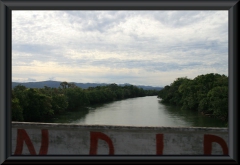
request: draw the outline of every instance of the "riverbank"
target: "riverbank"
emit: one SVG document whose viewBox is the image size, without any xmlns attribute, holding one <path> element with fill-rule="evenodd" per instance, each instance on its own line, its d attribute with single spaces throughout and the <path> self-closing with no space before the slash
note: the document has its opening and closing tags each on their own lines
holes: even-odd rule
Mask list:
<svg viewBox="0 0 240 165">
<path fill-rule="evenodd" d="M 226 118 L 221 117 L 217 117 L 212 114 L 208 114 L 203 112 L 201 112 L 201 115 L 206 116 L 212 118 L 216 118 L 222 120 L 224 123 L 225 121 L 227 126 L 228 125 L 226 120 L 224 119 Z"/>
</svg>

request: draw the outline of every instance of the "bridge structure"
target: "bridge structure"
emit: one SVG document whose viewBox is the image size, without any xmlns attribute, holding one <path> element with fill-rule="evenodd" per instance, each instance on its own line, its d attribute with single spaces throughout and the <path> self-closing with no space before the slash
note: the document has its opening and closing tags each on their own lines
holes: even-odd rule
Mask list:
<svg viewBox="0 0 240 165">
<path fill-rule="evenodd" d="M 228 155 L 228 128 L 202 127 L 149 127 L 127 126 L 94 125 L 65 124 L 51 123 L 13 122 L 12 123 L 12 155 Z"/>
</svg>

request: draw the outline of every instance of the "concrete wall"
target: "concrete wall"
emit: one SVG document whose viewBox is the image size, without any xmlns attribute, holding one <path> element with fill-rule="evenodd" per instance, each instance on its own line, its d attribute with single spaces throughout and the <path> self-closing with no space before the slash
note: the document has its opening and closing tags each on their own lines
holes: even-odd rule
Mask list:
<svg viewBox="0 0 240 165">
<path fill-rule="evenodd" d="M 141 155 L 139 154 L 148 155 L 228 155 L 228 129 L 224 128 L 186 127 L 150 127 L 116 126 L 92 125 L 57 124 L 41 123 L 12 122 L 12 155 L 57 155 L 61 154 L 68 155 L 109 155 L 107 154 L 114 155 Z"/>
</svg>

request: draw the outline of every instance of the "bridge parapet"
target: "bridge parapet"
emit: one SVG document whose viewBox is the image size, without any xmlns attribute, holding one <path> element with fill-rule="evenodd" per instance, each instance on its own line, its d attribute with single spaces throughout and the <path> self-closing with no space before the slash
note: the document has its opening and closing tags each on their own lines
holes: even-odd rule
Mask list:
<svg viewBox="0 0 240 165">
<path fill-rule="evenodd" d="M 19 122 L 12 122 L 12 154 L 15 155 L 228 155 L 228 128 L 198 127 L 149 127 L 127 126 L 97 125 L 60 124 L 56 123 L 41 123 Z"/>
</svg>

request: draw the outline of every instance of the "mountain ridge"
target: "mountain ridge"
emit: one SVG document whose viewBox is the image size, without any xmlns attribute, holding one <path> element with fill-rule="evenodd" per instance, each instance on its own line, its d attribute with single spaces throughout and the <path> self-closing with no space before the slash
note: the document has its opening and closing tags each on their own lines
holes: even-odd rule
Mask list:
<svg viewBox="0 0 240 165">
<path fill-rule="evenodd" d="M 12 89 L 16 86 L 21 84 L 22 85 L 26 86 L 28 88 L 44 88 L 44 86 L 50 87 L 53 88 L 57 88 L 61 85 L 59 84 L 63 81 L 55 81 L 50 80 L 46 81 L 32 82 L 12 82 Z M 111 84 L 113 83 L 83 83 L 67 82 L 69 83 L 73 83 L 77 86 L 81 88 L 86 89 L 89 87 L 104 86 Z M 146 90 L 160 90 L 164 88 L 162 87 L 156 87 L 144 85 L 133 85 Z M 123 86 L 127 85 L 131 85 L 133 84 L 125 83 L 123 84 L 118 84 L 116 85 Z"/>
</svg>

